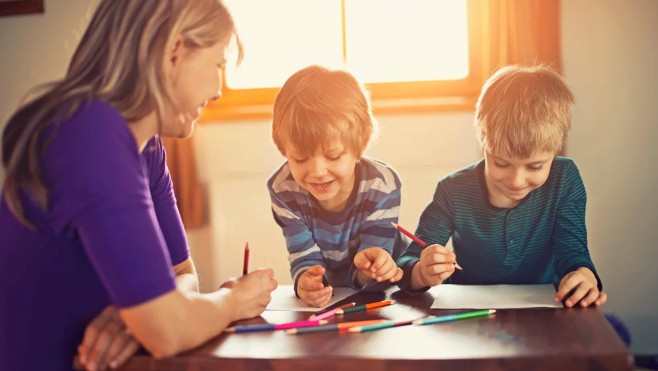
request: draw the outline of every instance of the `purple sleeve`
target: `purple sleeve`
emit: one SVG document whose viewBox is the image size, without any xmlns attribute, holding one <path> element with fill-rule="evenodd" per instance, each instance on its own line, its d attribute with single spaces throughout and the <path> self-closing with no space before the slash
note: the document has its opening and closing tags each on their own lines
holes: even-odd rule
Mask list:
<svg viewBox="0 0 658 371">
<path fill-rule="evenodd" d="M 146 165 L 138 152 L 135 140 L 122 117 L 111 106 L 98 102 L 91 102 L 82 107 L 72 118 L 59 126 L 44 156 L 45 177 L 50 187 L 50 208 L 53 228 L 64 238 L 79 239 L 88 258 L 104 285 L 116 307 L 127 307 L 142 303 L 175 289 L 175 280 L 165 240 L 153 205 Z"/>
<path fill-rule="evenodd" d="M 183 262 L 190 256 L 186 235 L 177 205 L 173 185 L 166 162 L 166 153 L 161 140 L 155 136 L 148 144 L 142 154 L 146 162 L 148 170 L 151 195 L 157 218 L 162 232 L 172 261 L 172 265 L 176 265 Z"/>
</svg>

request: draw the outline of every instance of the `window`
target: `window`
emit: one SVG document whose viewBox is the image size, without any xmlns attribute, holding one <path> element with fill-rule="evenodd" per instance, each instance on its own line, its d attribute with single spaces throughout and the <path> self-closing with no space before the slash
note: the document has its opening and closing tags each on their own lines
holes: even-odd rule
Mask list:
<svg viewBox="0 0 658 371">
<path fill-rule="evenodd" d="M 459 108 L 472 108 L 482 82 L 479 59 L 480 47 L 475 26 L 480 21 L 472 0 L 276 0 L 225 0 L 232 12 L 245 47 L 245 58 L 240 66 L 229 63 L 225 75 L 222 100 L 210 104 L 202 118 L 207 121 L 240 118 L 270 117 L 272 105 L 279 88 L 292 73 L 310 64 L 319 64 L 337 67 L 344 66 L 365 83 L 371 94 L 375 113 L 432 111 Z"/>
</svg>

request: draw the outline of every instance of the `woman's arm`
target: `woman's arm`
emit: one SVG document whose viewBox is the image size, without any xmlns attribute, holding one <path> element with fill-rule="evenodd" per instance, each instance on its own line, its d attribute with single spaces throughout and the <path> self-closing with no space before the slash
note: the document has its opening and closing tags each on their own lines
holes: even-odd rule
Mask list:
<svg viewBox="0 0 658 371">
<path fill-rule="evenodd" d="M 271 269 L 261 269 L 236 279 L 230 287 L 224 287 L 215 292 L 204 294 L 188 291 L 178 288 L 144 303 L 119 310 L 120 315 L 134 336 L 155 358 L 167 357 L 197 346 L 217 335 L 233 321 L 254 317 L 262 313 L 270 300 L 270 293 L 278 286 Z"/>
</svg>

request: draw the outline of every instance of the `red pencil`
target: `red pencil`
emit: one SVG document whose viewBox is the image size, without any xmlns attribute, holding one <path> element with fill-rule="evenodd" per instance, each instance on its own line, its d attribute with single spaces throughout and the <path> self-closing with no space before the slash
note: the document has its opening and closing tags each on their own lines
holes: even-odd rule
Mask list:
<svg viewBox="0 0 658 371">
<path fill-rule="evenodd" d="M 427 243 L 417 237 L 407 230 L 395 223 L 391 222 L 391 223 L 396 229 L 410 238 L 424 248 L 427 247 Z M 455 267 L 458 269 L 463 270 L 463 268 L 457 263 L 455 263 Z"/>
<path fill-rule="evenodd" d="M 249 257 L 249 248 L 248 241 L 245 246 L 244 252 L 243 269 L 243 275 L 245 275 L 248 273 Z"/>
</svg>

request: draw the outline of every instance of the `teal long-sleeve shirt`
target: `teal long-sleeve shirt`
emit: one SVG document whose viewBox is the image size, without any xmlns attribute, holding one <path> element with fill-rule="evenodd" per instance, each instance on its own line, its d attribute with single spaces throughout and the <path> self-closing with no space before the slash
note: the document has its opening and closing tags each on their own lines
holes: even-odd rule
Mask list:
<svg viewBox="0 0 658 371">
<path fill-rule="evenodd" d="M 587 235 L 585 222 L 586 192 L 577 167 L 570 158 L 556 157 L 551 166 L 549 177 L 543 185 L 530 193 L 515 208 L 499 208 L 490 204 L 484 176 L 484 159 L 439 180 L 433 199 L 422 213 L 415 235 L 429 244 L 445 245 L 451 237 L 458 262 L 463 267 L 463 271 L 457 271 L 445 282 L 457 284 L 557 284 L 564 275 L 580 267 L 587 267 L 597 276 L 598 286 L 603 289 L 588 250 Z M 412 241 L 396 262 L 405 272 L 399 286 L 404 290 L 408 290 L 413 266 L 419 259 L 423 247 Z"/>
</svg>

